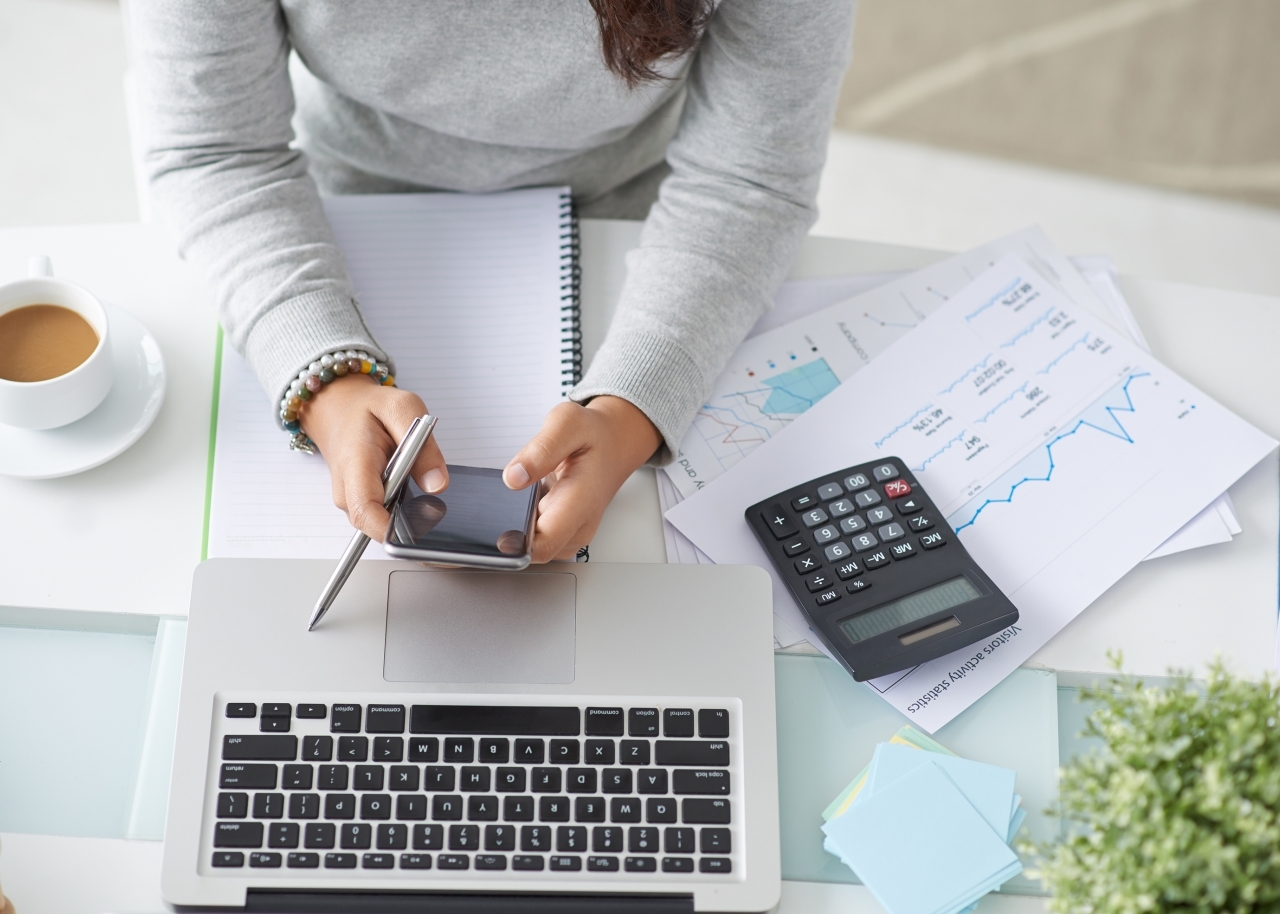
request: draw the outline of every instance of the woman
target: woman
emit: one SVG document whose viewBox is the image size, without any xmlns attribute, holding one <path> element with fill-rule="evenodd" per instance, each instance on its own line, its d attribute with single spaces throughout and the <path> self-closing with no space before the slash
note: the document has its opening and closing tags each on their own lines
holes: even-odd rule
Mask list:
<svg viewBox="0 0 1280 914">
<path fill-rule="evenodd" d="M 178 232 L 182 251 L 209 274 L 227 337 L 252 365 L 274 402 L 282 401 L 297 373 L 325 353 L 354 348 L 387 366 L 395 358 L 365 328 L 320 204 L 319 192 L 495 191 L 524 186 L 569 184 L 583 216 L 647 216 L 609 333 L 586 376 L 503 471 L 508 486 L 521 489 L 549 476 L 533 542 L 534 561 L 569 557 L 589 542 L 610 499 L 638 465 L 668 462 L 731 352 L 767 307 L 815 213 L 814 200 L 838 88 L 851 49 L 852 0 L 456 0 L 134 0 L 131 16 L 153 197 Z M 379 472 L 423 401 L 357 373 L 330 382 L 297 409 L 297 421 L 330 466 L 335 502 L 359 529 L 380 540 L 387 526 Z M 430 493 L 447 486 L 445 459 L 433 441 L 415 464 L 414 475 Z"/>
</svg>

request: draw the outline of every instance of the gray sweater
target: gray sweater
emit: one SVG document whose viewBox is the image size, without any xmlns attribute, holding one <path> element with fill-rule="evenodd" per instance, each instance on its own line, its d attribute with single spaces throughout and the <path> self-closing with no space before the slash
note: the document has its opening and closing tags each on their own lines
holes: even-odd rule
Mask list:
<svg viewBox="0 0 1280 914">
<path fill-rule="evenodd" d="M 132 0 L 131 23 L 149 179 L 157 206 L 178 233 L 181 251 L 208 274 L 228 339 L 249 361 L 275 403 L 296 373 L 326 350 L 355 347 L 394 360 L 394 340 L 381 346 L 365 328 L 318 194 L 427 190 L 480 191 L 568 183 L 584 215 L 626 215 L 647 204 L 659 180 L 608 336 L 572 397 L 580 402 L 605 393 L 625 398 L 646 413 L 664 437 L 659 459 L 669 459 L 727 359 L 770 302 L 815 214 L 815 196 L 840 80 L 850 55 L 853 0 L 722 0 L 695 51 L 658 67 L 667 79 L 630 90 L 604 66 L 594 14 L 583 0 Z"/>
</svg>

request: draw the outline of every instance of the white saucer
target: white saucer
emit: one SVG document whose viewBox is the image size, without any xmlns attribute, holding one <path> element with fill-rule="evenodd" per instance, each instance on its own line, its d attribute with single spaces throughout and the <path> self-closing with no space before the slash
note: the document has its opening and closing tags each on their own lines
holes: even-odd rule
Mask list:
<svg viewBox="0 0 1280 914">
<path fill-rule="evenodd" d="M 0 475 L 32 479 L 48 479 L 76 474 L 100 465 L 119 455 L 139 439 L 153 422 L 163 402 L 166 382 L 165 368 L 159 346 L 146 328 L 131 315 L 109 304 L 103 303 L 109 316 L 115 375 L 110 392 L 97 409 L 75 422 L 55 429 L 36 431 L 0 424 Z"/>
</svg>

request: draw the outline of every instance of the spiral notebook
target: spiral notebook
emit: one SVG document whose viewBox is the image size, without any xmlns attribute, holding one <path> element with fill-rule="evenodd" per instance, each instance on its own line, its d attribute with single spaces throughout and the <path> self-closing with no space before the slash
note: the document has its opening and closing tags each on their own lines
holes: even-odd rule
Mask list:
<svg viewBox="0 0 1280 914">
<path fill-rule="evenodd" d="M 545 415 L 579 379 L 581 368 L 578 292 L 577 229 L 568 188 L 544 188 L 485 195 L 439 194 L 371 195 L 326 198 L 325 206 L 368 327 L 395 359 L 397 386 L 420 394 L 439 421 L 435 435 L 449 463 L 502 468 L 539 429 Z M 289 451 L 287 434 L 274 422 L 272 402 L 245 361 L 220 339 L 206 506 L 204 557 L 338 558 L 352 533 L 344 514 L 333 506 L 329 474 L 322 458 Z M 365 557 L 382 557 L 381 550 L 371 547 Z"/>
</svg>

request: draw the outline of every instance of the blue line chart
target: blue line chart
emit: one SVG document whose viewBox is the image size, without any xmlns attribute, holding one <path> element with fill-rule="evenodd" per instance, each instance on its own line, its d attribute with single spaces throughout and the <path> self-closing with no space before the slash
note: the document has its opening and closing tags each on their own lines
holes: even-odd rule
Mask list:
<svg viewBox="0 0 1280 914">
<path fill-rule="evenodd" d="M 917 417 L 933 406 L 933 403 L 929 403 L 919 409 L 877 441 L 875 443 L 875 447 L 879 448 L 890 438 L 910 424 Z"/>
<path fill-rule="evenodd" d="M 977 423 L 984 423 L 997 411 L 1002 407 L 1010 402 L 1020 393 L 1024 392 L 1030 381 L 1024 383 L 1013 391 L 1003 400 L 999 402 L 986 413 L 975 421 Z"/>
<path fill-rule="evenodd" d="M 999 292 L 964 318 L 966 322 L 971 321 L 983 312 L 994 305 L 999 299 L 1011 292 L 1023 281 L 1020 275 L 1008 286 Z"/>
<path fill-rule="evenodd" d="M 864 318 L 874 323 L 883 327 L 894 327 L 908 329 L 912 329 L 918 325 L 914 322 L 900 322 L 886 321 L 876 317 L 869 313 L 864 313 Z"/>
<path fill-rule="evenodd" d="M 1029 325 L 1006 342 L 1001 344 L 1001 348 L 1008 348 L 1016 344 L 1019 339 L 1029 334 L 1041 323 L 1046 320 L 1054 311 L 1056 306 L 1051 306 L 1044 314 L 1032 321 Z"/>
<path fill-rule="evenodd" d="M 1007 494 L 1000 497 L 985 497 L 964 523 L 956 526 L 951 519 L 966 514 L 973 500 L 947 519 L 957 534 L 974 524 L 990 505 L 1011 503 L 1020 487 L 1035 482 L 1050 482 L 1058 466 L 1052 449 L 1059 443 L 1078 434 L 1083 429 L 1091 429 L 1128 444 L 1133 444 L 1134 440 L 1117 414 L 1137 412 L 1128 388 L 1137 379 L 1150 376 L 1150 372 L 1133 372 L 1120 384 L 1112 388 L 1083 410 L 1068 430 L 1061 432 L 1040 448 L 1035 450 L 992 484 L 991 488 L 999 486 L 1003 480 L 1019 473 L 1024 474 L 1008 486 Z M 1034 476 L 1024 472 L 1027 463 L 1047 458 L 1047 470 Z M 1087 415 L 1102 403 L 1102 411 L 1106 413 L 1111 429 L 1100 422 L 1090 420 Z M 1105 401 L 1116 392 L 1123 396 L 1124 405 L 1106 405 Z"/>
<path fill-rule="evenodd" d="M 1088 339 L 1089 334 L 1086 333 L 1065 350 L 1052 360 L 1043 368 L 1036 372 L 1038 374 L 1047 375 L 1051 369 L 1057 365 L 1061 360 Z"/>
<path fill-rule="evenodd" d="M 994 352 L 987 355 L 984 359 L 970 368 L 943 390 L 939 392 L 938 397 L 950 392 L 967 377 L 980 369 L 985 368 L 989 361 L 994 357 Z"/>
<path fill-rule="evenodd" d="M 957 435 L 950 440 L 937 451 L 928 457 L 917 467 L 913 468 L 913 472 L 922 472 L 928 464 L 964 438 L 967 430 L 963 430 Z"/>
</svg>

